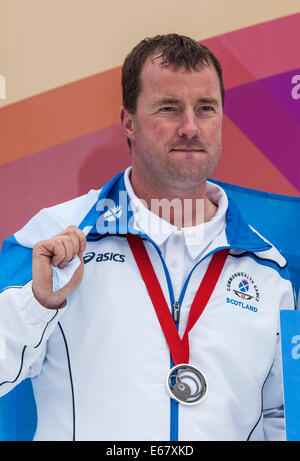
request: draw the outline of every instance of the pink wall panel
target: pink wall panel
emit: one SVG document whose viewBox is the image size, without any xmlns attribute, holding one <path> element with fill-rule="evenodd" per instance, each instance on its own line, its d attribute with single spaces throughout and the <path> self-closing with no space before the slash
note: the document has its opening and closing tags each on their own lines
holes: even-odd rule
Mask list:
<svg viewBox="0 0 300 461">
<path fill-rule="evenodd" d="M 100 186 L 113 175 L 130 164 L 130 157 L 126 141 L 119 125 L 119 109 L 121 102 L 120 67 L 69 84 L 0 109 L 0 123 L 2 131 L 0 142 L 1 159 L 0 171 L 2 223 L 0 230 L 0 242 L 19 228 L 39 209 L 70 199 Z M 281 194 L 300 196 L 299 160 L 300 154 L 300 88 L 293 91 L 292 79 L 298 75 L 300 80 L 299 55 L 295 51 L 295 43 L 299 43 L 300 31 L 300 14 L 289 16 L 229 33 L 203 41 L 215 53 L 222 63 L 227 90 L 225 107 L 223 155 L 213 177 L 230 183 Z"/>
</svg>

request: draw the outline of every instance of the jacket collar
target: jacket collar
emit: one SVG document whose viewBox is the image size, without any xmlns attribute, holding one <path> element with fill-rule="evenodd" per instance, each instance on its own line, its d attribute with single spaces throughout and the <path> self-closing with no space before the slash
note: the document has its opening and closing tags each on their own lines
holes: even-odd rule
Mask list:
<svg viewBox="0 0 300 461">
<path fill-rule="evenodd" d="M 124 235 L 128 233 L 137 234 L 147 238 L 147 235 L 142 234 L 134 225 L 134 218 L 124 181 L 124 171 L 118 174 L 102 187 L 97 201 L 89 211 L 78 227 L 87 235 L 87 241 L 97 240 L 106 235 Z M 251 252 L 263 252 L 271 249 L 273 246 L 264 239 L 245 222 L 238 208 L 232 199 L 228 199 L 228 207 L 226 215 L 226 228 L 221 238 L 217 244 L 228 248 Z"/>
</svg>

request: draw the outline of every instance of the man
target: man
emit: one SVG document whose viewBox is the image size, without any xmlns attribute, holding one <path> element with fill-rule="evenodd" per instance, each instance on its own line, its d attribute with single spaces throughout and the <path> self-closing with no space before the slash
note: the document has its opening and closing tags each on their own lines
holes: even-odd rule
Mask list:
<svg viewBox="0 0 300 461">
<path fill-rule="evenodd" d="M 102 189 L 41 212 L 3 245 L 2 258 L 3 276 L 0 299 L 1 335 L 5 336 L 7 359 L 0 362 L 0 390 L 3 395 L 25 377 L 31 376 L 39 415 L 35 440 L 284 440 L 284 429 L 279 327 L 279 309 L 294 307 L 293 293 L 284 258 L 274 247 L 244 222 L 238 210 L 222 189 L 207 180 L 217 164 L 221 151 L 224 92 L 220 64 L 208 49 L 187 37 L 171 34 L 144 40 L 126 57 L 122 74 L 123 96 L 121 123 L 130 146 L 132 166 L 111 180 Z"/>
</svg>

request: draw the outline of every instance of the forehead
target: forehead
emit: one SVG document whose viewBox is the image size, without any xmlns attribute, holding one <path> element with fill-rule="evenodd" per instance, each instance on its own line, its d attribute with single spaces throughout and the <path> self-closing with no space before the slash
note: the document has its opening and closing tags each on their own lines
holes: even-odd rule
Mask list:
<svg viewBox="0 0 300 461">
<path fill-rule="evenodd" d="M 161 66 L 161 58 L 153 56 L 147 59 L 143 67 L 140 78 L 141 84 L 141 91 L 139 97 L 143 99 L 162 97 L 198 97 L 213 97 L 221 100 L 221 93 L 219 79 L 216 71 L 213 65 L 204 66 L 196 70 L 189 71 L 182 67 L 175 70 L 172 66 Z"/>
</svg>

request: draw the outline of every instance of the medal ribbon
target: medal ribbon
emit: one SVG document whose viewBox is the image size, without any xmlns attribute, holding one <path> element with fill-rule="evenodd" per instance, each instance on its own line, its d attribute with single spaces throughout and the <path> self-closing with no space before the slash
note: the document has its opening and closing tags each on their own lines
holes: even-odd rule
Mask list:
<svg viewBox="0 0 300 461">
<path fill-rule="evenodd" d="M 188 334 L 202 313 L 208 302 L 213 292 L 225 263 L 229 249 L 221 250 L 213 254 L 207 270 L 197 291 L 191 307 L 185 332 L 181 340 L 168 305 L 154 270 L 148 254 L 141 237 L 137 235 L 127 234 L 127 240 L 139 269 L 147 289 L 154 308 L 164 334 L 172 356 L 175 366 L 182 363 L 189 364 L 189 345 Z"/>
</svg>

